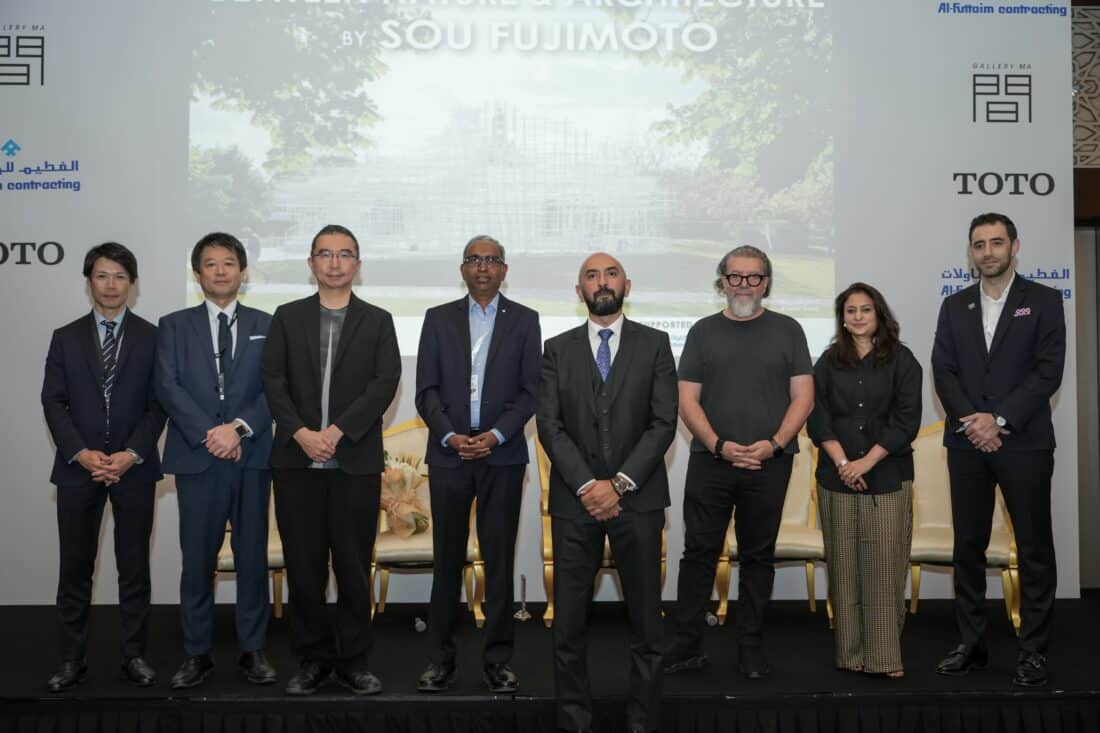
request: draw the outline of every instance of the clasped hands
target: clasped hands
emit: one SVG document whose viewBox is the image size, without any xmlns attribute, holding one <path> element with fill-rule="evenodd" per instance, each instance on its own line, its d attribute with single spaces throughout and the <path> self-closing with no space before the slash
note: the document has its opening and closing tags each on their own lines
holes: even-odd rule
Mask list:
<svg viewBox="0 0 1100 733">
<path fill-rule="evenodd" d="M 961 423 L 966 424 L 966 428 L 963 432 L 973 445 L 982 452 L 991 453 L 997 451 L 1002 445 L 1001 435 L 1009 433 L 1008 431 L 998 426 L 992 414 L 984 412 L 977 412 L 959 419 Z"/>
<path fill-rule="evenodd" d="M 852 461 L 845 460 L 837 464 L 837 472 L 843 483 L 849 488 L 857 492 L 862 492 L 866 491 L 868 487 L 863 476 L 872 469 L 874 464 L 869 457 L 865 457 Z"/>
<path fill-rule="evenodd" d="M 737 468 L 752 470 L 760 470 L 764 461 L 773 457 L 773 448 L 770 440 L 760 440 L 748 445 L 742 445 L 732 441 L 725 441 L 722 446 L 722 458 Z"/>
<path fill-rule="evenodd" d="M 596 520 L 601 522 L 616 518 L 621 512 L 620 497 L 609 480 L 597 480 L 586 488 L 580 495 L 580 499 L 586 511 Z"/>
<path fill-rule="evenodd" d="M 293 436 L 306 454 L 312 461 L 323 463 L 332 459 L 335 455 L 337 444 L 344 434 L 343 430 L 333 424 L 320 431 L 316 431 L 303 427 L 298 429 Z"/>
<path fill-rule="evenodd" d="M 498 443 L 496 436 L 492 431 L 486 431 L 474 436 L 455 434 L 449 437 L 447 441 L 448 445 L 459 454 L 460 458 L 465 461 L 476 460 L 487 457 L 491 451 Z"/>
<path fill-rule="evenodd" d="M 204 443 L 211 454 L 217 458 L 226 460 L 239 461 L 242 455 L 241 438 L 237 433 L 235 424 L 228 423 L 213 427 L 207 431 Z"/>
<path fill-rule="evenodd" d="M 99 450 L 82 449 L 76 456 L 76 461 L 90 472 L 93 481 L 109 486 L 119 482 L 123 474 L 135 464 L 137 459 L 134 455 L 124 450 L 109 455 Z"/>
</svg>

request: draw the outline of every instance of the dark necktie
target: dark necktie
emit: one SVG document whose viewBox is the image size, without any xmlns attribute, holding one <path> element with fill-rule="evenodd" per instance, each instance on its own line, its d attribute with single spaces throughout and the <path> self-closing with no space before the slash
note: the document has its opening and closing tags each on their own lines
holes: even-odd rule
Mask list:
<svg viewBox="0 0 1100 733">
<path fill-rule="evenodd" d="M 609 340 L 614 332 L 610 329 L 602 329 L 598 332 L 601 342 L 597 350 L 596 359 L 597 367 L 603 381 L 606 381 L 611 368 L 611 354 L 609 344 Z"/>
<path fill-rule="evenodd" d="M 109 406 L 110 395 L 117 375 L 117 343 L 115 335 L 115 323 L 104 319 L 101 323 L 105 329 L 105 334 L 101 346 L 101 353 L 103 369 L 103 391 L 105 400 Z"/>
<path fill-rule="evenodd" d="M 232 362 L 232 339 L 231 330 L 228 317 L 225 313 L 218 313 L 218 339 L 219 361 L 219 374 L 223 375 L 229 372 Z"/>
</svg>

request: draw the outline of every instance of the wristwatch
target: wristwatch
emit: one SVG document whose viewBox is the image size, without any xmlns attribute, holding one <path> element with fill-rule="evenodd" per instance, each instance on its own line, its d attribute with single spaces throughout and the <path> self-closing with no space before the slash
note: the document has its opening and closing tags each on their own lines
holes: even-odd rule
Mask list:
<svg viewBox="0 0 1100 733">
<path fill-rule="evenodd" d="M 620 497 L 629 492 L 630 490 L 630 484 L 626 479 L 621 476 L 616 475 L 610 479 L 610 482 L 612 487 Z"/>
<path fill-rule="evenodd" d="M 249 431 L 245 425 L 241 423 L 237 423 L 235 427 L 235 431 L 239 438 L 243 438 L 247 436 Z"/>
<path fill-rule="evenodd" d="M 783 452 L 783 448 L 774 438 L 770 438 L 769 441 L 772 447 L 773 451 L 773 457 L 779 457 Z"/>
<path fill-rule="evenodd" d="M 998 428 L 1005 428 L 1007 425 L 1007 420 L 1002 416 L 996 413 L 992 413 L 992 416 Z"/>
<path fill-rule="evenodd" d="M 723 460 L 722 451 L 723 446 L 726 441 L 724 439 L 718 438 L 716 442 L 714 447 L 713 456 L 715 460 Z"/>
</svg>

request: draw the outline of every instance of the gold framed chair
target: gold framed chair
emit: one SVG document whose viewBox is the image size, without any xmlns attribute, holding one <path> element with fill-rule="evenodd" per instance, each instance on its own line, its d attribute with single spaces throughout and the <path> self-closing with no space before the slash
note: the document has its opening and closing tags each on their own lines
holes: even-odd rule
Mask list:
<svg viewBox="0 0 1100 733">
<path fill-rule="evenodd" d="M 805 566 L 809 609 L 816 614 L 815 575 L 815 563 L 825 561 L 823 534 L 817 523 L 818 516 L 815 475 L 816 465 L 816 450 L 805 432 L 798 434 L 799 453 L 794 456 L 792 471 L 785 499 L 775 553 L 776 562 L 803 562 Z M 719 604 L 716 613 L 720 625 L 724 624 L 728 614 L 730 576 L 733 564 L 738 558 L 735 519 L 731 518 L 716 571 L 715 584 Z M 831 604 L 827 603 L 827 615 L 831 625 L 832 621 Z"/>
<path fill-rule="evenodd" d="M 913 494 L 913 536 L 910 556 L 911 586 L 910 612 L 916 614 L 918 607 L 922 565 L 951 567 L 953 563 L 953 529 L 946 449 L 943 445 L 943 421 L 922 428 L 913 444 L 915 471 Z M 1000 568 L 1006 612 L 1018 635 L 1020 627 L 1020 593 L 1017 551 L 1013 528 L 999 486 L 996 490 L 996 498 L 990 542 L 986 552 L 987 566 Z"/>
<path fill-rule="evenodd" d="M 547 601 L 543 619 L 545 627 L 552 628 L 554 615 L 554 604 L 553 581 L 554 575 L 553 554 L 552 521 L 549 512 L 549 500 L 551 461 L 537 436 L 535 442 L 540 491 L 540 510 L 542 526 L 542 550 L 544 587 Z M 660 583 L 662 590 L 665 582 L 667 563 L 667 536 L 666 529 L 662 528 Z M 603 557 L 600 568 L 601 572 L 606 570 L 615 571 L 616 569 L 609 542 L 605 536 Z"/>
<path fill-rule="evenodd" d="M 279 533 L 274 510 L 274 495 L 272 490 L 271 498 L 269 502 L 269 526 L 267 550 L 268 567 L 270 572 L 272 584 L 272 597 L 275 619 L 281 619 L 283 615 L 283 585 L 285 573 L 285 561 L 281 537 Z M 216 572 L 227 573 L 236 572 L 231 544 L 231 525 L 227 523 L 223 544 L 217 555 Z"/>
<path fill-rule="evenodd" d="M 414 418 L 384 431 L 383 440 L 387 466 L 382 478 L 382 498 L 371 578 L 372 590 L 376 574 L 378 578 L 378 591 L 375 609 L 378 614 L 385 610 L 391 572 L 422 572 L 431 570 L 434 558 L 428 467 L 422 460 L 429 435 L 429 429 L 421 418 Z M 482 606 L 484 587 L 484 566 L 477 539 L 475 518 L 476 502 L 470 513 L 470 534 L 463 574 L 468 608 L 473 612 L 477 627 L 482 627 L 485 619 Z"/>
</svg>

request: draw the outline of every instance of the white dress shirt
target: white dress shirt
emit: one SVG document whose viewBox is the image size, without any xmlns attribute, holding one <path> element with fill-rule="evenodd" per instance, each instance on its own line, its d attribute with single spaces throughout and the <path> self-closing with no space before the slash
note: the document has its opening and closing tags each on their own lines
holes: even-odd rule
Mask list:
<svg viewBox="0 0 1100 733">
<path fill-rule="evenodd" d="M 1000 299 L 994 299 L 986 293 L 984 285 L 980 285 L 981 304 L 984 336 L 988 352 L 991 347 L 999 319 L 1016 276 L 1014 271 L 1012 277 L 1002 292 Z"/>
</svg>

